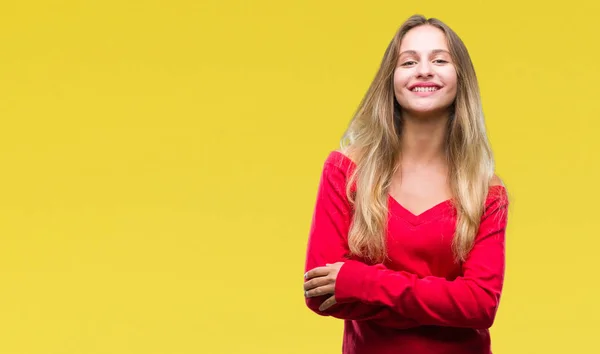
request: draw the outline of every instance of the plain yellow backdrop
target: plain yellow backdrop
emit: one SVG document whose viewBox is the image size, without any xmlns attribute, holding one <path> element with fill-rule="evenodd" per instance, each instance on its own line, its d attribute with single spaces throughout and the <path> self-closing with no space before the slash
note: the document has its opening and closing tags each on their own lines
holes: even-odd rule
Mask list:
<svg viewBox="0 0 600 354">
<path fill-rule="evenodd" d="M 600 72 L 596 19 L 600 12 L 599 2 L 578 0 L 552 5 L 545 1 L 424 1 L 197 1 L 66 0 L 60 1 L 4 1 L 0 6 L 0 354 L 43 354 L 340 353 L 342 321 L 317 316 L 305 308 L 301 288 L 306 243 L 321 165 L 334 148 L 375 73 L 387 45 L 399 25 L 414 12 L 440 18 L 456 30 L 469 47 L 479 77 L 489 133 L 497 160 L 497 171 L 511 192 L 506 286 L 492 334 L 494 353 L 597 353 L 600 310 L 598 204 L 600 110 L 597 101 Z"/>
</svg>

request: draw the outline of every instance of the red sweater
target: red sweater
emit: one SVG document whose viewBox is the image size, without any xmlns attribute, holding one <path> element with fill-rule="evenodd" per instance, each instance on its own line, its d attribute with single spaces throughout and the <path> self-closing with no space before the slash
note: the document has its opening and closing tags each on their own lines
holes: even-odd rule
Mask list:
<svg viewBox="0 0 600 354">
<path fill-rule="evenodd" d="M 390 196 L 388 201 L 389 219 L 387 238 L 388 260 L 382 264 L 370 265 L 348 256 L 347 236 L 351 219 L 352 209 L 345 192 L 346 181 L 355 166 L 349 158 L 336 151 L 331 153 L 324 164 L 308 243 L 305 270 L 340 261 L 345 262 L 338 274 L 335 291 L 337 304 L 324 312 L 319 311 L 319 306 L 328 296 L 306 298 L 307 307 L 320 315 L 336 317 L 345 321 L 342 348 L 343 354 L 421 354 L 464 353 L 491 354 L 489 328 L 493 323 L 500 299 L 505 269 L 505 233 L 508 203 L 504 186 L 490 186 L 485 209 L 473 248 L 465 262 L 455 263 L 451 243 L 456 221 L 456 212 L 450 200 L 441 203 L 418 215 L 414 215 Z"/>
</svg>

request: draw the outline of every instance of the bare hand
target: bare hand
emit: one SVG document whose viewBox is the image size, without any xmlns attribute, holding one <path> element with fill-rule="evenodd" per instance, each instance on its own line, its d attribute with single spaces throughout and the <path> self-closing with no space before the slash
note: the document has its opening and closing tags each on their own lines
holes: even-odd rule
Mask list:
<svg viewBox="0 0 600 354">
<path fill-rule="evenodd" d="M 328 264 L 323 267 L 318 267 L 311 270 L 306 273 L 305 278 L 307 280 L 304 284 L 305 297 L 315 297 L 332 294 L 329 298 L 323 302 L 319 308 L 321 312 L 336 304 L 335 293 L 335 286 L 338 273 L 344 262 L 338 262 L 333 264 Z"/>
</svg>

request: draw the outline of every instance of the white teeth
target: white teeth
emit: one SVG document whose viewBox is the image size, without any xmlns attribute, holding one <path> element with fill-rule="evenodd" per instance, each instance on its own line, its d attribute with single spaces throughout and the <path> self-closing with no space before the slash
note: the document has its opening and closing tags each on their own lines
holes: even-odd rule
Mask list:
<svg viewBox="0 0 600 354">
<path fill-rule="evenodd" d="M 436 87 L 416 87 L 411 90 L 414 92 L 431 92 L 436 91 L 439 89 Z"/>
</svg>

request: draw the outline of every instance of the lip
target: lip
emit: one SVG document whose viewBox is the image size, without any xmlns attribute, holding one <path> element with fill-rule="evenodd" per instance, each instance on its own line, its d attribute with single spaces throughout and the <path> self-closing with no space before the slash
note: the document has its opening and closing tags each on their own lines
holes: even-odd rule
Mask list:
<svg viewBox="0 0 600 354">
<path fill-rule="evenodd" d="M 440 90 L 443 86 L 440 85 L 432 82 L 418 82 L 420 83 L 416 83 L 409 86 L 408 89 L 412 91 L 414 88 L 419 87 L 436 87 Z"/>
</svg>

